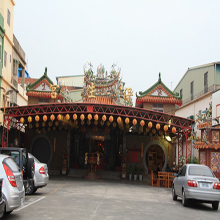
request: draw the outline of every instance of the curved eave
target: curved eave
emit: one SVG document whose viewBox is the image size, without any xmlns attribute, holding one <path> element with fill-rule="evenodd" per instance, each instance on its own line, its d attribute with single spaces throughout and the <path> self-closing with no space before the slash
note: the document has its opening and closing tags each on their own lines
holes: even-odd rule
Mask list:
<svg viewBox="0 0 220 220">
<path fill-rule="evenodd" d="M 202 141 L 203 142 L 196 142 L 193 144 L 193 148 L 198 149 L 215 149 L 216 150 L 220 149 L 220 144 L 218 143 L 213 143 L 215 142 L 211 143 L 206 144 L 206 143 Z"/>
</svg>

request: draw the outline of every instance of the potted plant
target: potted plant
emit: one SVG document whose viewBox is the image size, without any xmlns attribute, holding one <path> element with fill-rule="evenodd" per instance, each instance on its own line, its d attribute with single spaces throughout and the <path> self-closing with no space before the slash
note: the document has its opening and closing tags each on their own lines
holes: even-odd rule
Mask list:
<svg viewBox="0 0 220 220">
<path fill-rule="evenodd" d="M 139 170 L 139 180 L 142 181 L 143 179 L 144 172 L 144 168 L 142 167 L 140 167 Z"/>
<path fill-rule="evenodd" d="M 138 171 L 138 167 L 135 163 L 134 170 L 134 180 L 137 180 Z"/>
<path fill-rule="evenodd" d="M 129 180 L 131 180 L 132 179 L 133 167 L 130 163 L 128 167 L 128 172 Z"/>
</svg>

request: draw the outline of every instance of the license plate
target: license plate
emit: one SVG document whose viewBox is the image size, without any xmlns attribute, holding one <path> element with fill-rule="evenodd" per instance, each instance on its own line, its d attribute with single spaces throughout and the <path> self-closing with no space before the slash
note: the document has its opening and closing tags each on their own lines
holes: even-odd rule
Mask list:
<svg viewBox="0 0 220 220">
<path fill-rule="evenodd" d="M 22 196 L 21 200 L 21 204 L 22 206 L 24 202 L 24 198 Z"/>
<path fill-rule="evenodd" d="M 207 183 L 201 183 L 201 187 L 204 188 L 208 188 L 209 186 L 209 184 Z"/>
</svg>

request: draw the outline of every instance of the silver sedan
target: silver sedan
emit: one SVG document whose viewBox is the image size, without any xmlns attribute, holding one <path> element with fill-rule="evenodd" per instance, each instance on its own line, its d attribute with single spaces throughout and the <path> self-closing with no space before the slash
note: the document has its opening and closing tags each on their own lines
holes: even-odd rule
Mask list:
<svg viewBox="0 0 220 220">
<path fill-rule="evenodd" d="M 217 179 L 213 173 L 210 168 L 204 165 L 192 164 L 185 164 L 180 170 L 176 178 L 174 179 L 172 189 L 172 194 L 173 200 L 177 200 L 178 196 L 182 198 L 182 202 L 183 206 L 187 206 L 189 200 L 193 200 L 202 202 L 207 203 L 211 203 L 214 210 L 218 210 L 220 198 L 220 184 L 219 179 Z"/>
<path fill-rule="evenodd" d="M 42 163 L 35 157 L 32 154 L 28 153 L 28 157 L 31 158 L 33 158 L 35 162 L 35 174 L 33 180 L 33 185 L 31 185 L 27 188 L 26 193 L 26 195 L 28 195 L 32 194 L 37 191 L 38 188 L 41 188 L 47 185 L 49 180 L 49 177 L 47 164 L 43 163 Z"/>
</svg>

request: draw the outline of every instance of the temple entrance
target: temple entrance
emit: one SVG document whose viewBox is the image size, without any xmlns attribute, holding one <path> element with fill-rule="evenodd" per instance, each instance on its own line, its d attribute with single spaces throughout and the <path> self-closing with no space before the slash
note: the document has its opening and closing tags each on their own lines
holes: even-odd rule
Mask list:
<svg viewBox="0 0 220 220">
<path fill-rule="evenodd" d="M 157 172 L 157 169 L 159 165 L 161 170 L 164 166 L 165 160 L 165 155 L 163 149 L 158 145 L 151 145 L 148 149 L 146 155 L 146 164 L 148 168 L 148 173 L 152 172 L 150 171 Z"/>
</svg>

